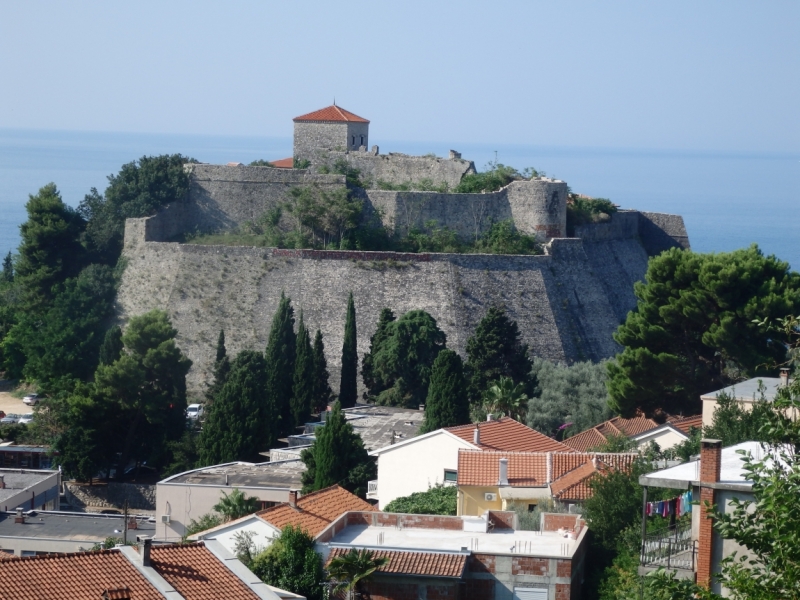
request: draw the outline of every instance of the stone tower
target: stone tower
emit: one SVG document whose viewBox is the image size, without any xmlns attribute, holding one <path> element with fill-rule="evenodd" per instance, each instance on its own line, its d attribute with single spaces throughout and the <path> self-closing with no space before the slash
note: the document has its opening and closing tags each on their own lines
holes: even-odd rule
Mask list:
<svg viewBox="0 0 800 600">
<path fill-rule="evenodd" d="M 369 121 L 335 105 L 331 106 L 294 118 L 294 159 L 309 160 L 313 163 L 318 162 L 318 156 L 329 151 L 352 151 L 368 147 L 368 139 Z"/>
</svg>

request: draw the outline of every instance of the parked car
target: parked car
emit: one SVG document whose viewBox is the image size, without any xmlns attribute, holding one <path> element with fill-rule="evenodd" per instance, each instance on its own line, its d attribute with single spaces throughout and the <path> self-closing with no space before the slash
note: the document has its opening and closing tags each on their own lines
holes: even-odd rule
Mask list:
<svg viewBox="0 0 800 600">
<path fill-rule="evenodd" d="M 190 419 L 195 420 L 203 416 L 203 404 L 191 404 L 187 407 L 186 414 L 187 418 Z"/>
<path fill-rule="evenodd" d="M 21 417 L 21 415 L 15 414 L 7 414 L 6 416 L 1 419 L 0 420 L 0 424 L 10 424 L 17 423 Z"/>
<path fill-rule="evenodd" d="M 30 406 L 34 406 L 38 403 L 40 399 L 39 394 L 35 393 L 27 395 L 23 398 L 23 403 Z"/>
<path fill-rule="evenodd" d="M 27 424 L 31 423 L 34 419 L 34 414 L 32 413 L 27 413 L 22 415 L 18 421 L 19 424 Z"/>
</svg>

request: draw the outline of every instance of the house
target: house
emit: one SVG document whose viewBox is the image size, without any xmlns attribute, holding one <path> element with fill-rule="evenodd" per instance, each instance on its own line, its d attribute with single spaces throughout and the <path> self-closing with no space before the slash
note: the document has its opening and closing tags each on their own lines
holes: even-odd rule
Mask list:
<svg viewBox="0 0 800 600">
<path fill-rule="evenodd" d="M 0 552 L 20 556 L 33 556 L 54 553 L 71 553 L 89 550 L 96 544 L 100 544 L 109 538 L 135 540 L 137 536 L 151 536 L 155 533 L 156 525 L 152 517 L 132 515 L 126 520 L 123 515 L 111 514 L 47 511 L 25 511 L 20 510 L 14 512 L 0 513 Z"/>
<path fill-rule="evenodd" d="M 165 599 L 206 600 L 210 598 L 237 600 L 278 600 L 282 598 L 303 598 L 294 594 L 273 589 L 263 583 L 236 558 L 215 542 L 173 545 L 153 546 L 150 538 L 140 540 L 138 549 L 130 546 L 122 546 L 109 550 L 17 558 L 0 560 L 1 597 L 17 600 L 61 600 L 65 599 L 128 600 L 161 600 Z"/>
<path fill-rule="evenodd" d="M 52 457 L 53 454 L 51 446 L 35 445 L 21 445 L 11 442 L 2 442 L 0 445 L 0 468 L 50 470 L 52 466 Z"/>
<path fill-rule="evenodd" d="M 700 428 L 702 424 L 700 415 L 686 417 L 669 417 L 665 423 L 661 424 L 652 419 L 640 415 L 630 419 L 619 417 L 611 419 L 575 435 L 563 440 L 564 444 L 580 452 L 596 450 L 601 447 L 614 437 L 624 437 L 636 442 L 637 448 L 643 448 L 652 442 L 657 443 L 661 450 L 666 450 L 688 439 L 691 428 Z"/>
<path fill-rule="evenodd" d="M 14 510 L 19 507 L 28 510 L 42 509 L 47 510 L 59 510 L 59 493 L 61 482 L 61 471 L 49 470 L 17 469 L 0 469 L 0 510 L 5 511 Z"/>
<path fill-rule="evenodd" d="M 304 530 L 314 538 L 339 516 L 348 511 L 374 511 L 375 507 L 339 486 L 335 485 L 309 494 L 298 499 L 296 492 L 291 492 L 289 502 L 275 506 L 191 536 L 189 540 L 217 540 L 230 551 L 234 552 L 237 535 L 246 532 L 251 533 L 253 543 L 258 547 L 268 547 L 280 533 L 282 529 L 288 525 Z"/>
<path fill-rule="evenodd" d="M 750 409 L 754 402 L 762 399 L 771 403 L 776 397 L 781 387 L 787 387 L 790 381 L 788 369 L 781 369 L 780 377 L 768 377 L 754 378 L 702 395 L 701 400 L 703 405 L 702 412 L 702 423 L 705 428 L 713 424 L 713 417 L 716 410 L 718 397 L 724 394 L 741 403 L 746 410 Z M 792 409 L 791 414 L 786 415 L 795 420 L 797 419 L 796 409 Z"/>
<path fill-rule="evenodd" d="M 629 470 L 638 455 L 633 453 L 623 453 L 503 452 L 467 450 L 461 449 L 458 454 L 458 515 L 481 515 L 489 511 L 523 509 L 531 510 L 544 498 L 552 498 L 565 503 L 574 503 L 587 499 L 591 493 L 588 483 L 593 478 L 611 469 Z"/>
<path fill-rule="evenodd" d="M 222 493 L 230 494 L 236 487 L 247 495 L 260 500 L 262 509 L 289 500 L 290 492 L 295 492 L 302 487 L 301 476 L 306 467 L 299 459 L 273 462 L 257 463 L 237 462 L 195 469 L 169 477 L 156 484 L 156 515 L 158 522 L 156 539 L 160 541 L 180 541 L 191 521 L 213 511 L 213 507 L 223 498 Z"/>
<path fill-rule="evenodd" d="M 424 491 L 435 485 L 456 485 L 459 450 L 514 451 L 514 450 L 572 452 L 572 449 L 508 417 L 497 420 L 442 429 L 373 450 L 370 454 L 377 457 L 378 479 L 370 482 L 367 498 L 377 500 L 381 509 L 397 498 Z"/>
<path fill-rule="evenodd" d="M 388 558 L 389 562 L 374 573 L 363 586 L 372 600 L 405 600 L 411 598 L 443 599 L 518 600 L 579 600 L 584 568 L 586 527 L 579 515 L 544 514 L 540 531 L 523 531 L 515 528 L 515 514 L 506 512 L 489 513 L 485 518 L 421 515 L 373 512 L 349 512 L 330 524 L 318 537 L 317 549 L 324 556 L 327 563 L 353 549 L 370 549 L 376 556 Z"/>
<path fill-rule="evenodd" d="M 718 593 L 724 593 L 719 583 L 711 581 L 712 574 L 720 571 L 720 561 L 735 551 L 741 552 L 742 547 L 732 540 L 722 538 L 713 526 L 713 520 L 709 518 L 710 512 L 706 504 L 714 505 L 724 514 L 732 510 L 731 501 L 735 497 L 742 501 L 755 499 L 752 492 L 753 483 L 743 469 L 742 452 L 748 453 L 758 460 L 765 456 L 764 446 L 758 442 L 745 442 L 723 449 L 720 440 L 703 439 L 701 443 L 701 450 L 699 459 L 641 476 L 638 481 L 645 489 L 643 502 L 646 506 L 649 487 L 675 489 L 677 494 L 687 491 L 692 491 L 691 525 L 677 522 L 665 530 L 645 537 L 642 542 L 641 563 L 639 570 L 640 575 L 662 568 L 675 572 L 677 577 L 692 579 Z"/>
</svg>

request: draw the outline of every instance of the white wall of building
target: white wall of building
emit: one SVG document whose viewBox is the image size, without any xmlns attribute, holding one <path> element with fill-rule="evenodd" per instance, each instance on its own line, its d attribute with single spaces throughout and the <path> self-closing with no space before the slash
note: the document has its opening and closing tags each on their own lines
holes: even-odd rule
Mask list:
<svg viewBox="0 0 800 600">
<path fill-rule="evenodd" d="M 665 450 L 674 447 L 689 438 L 680 432 L 668 427 L 666 428 L 659 428 L 636 437 L 637 447 L 642 448 L 652 442 L 656 442 L 661 450 Z"/>
<path fill-rule="evenodd" d="M 381 510 L 393 500 L 399 497 L 407 496 L 415 492 L 422 492 L 437 484 L 444 483 L 444 470 L 457 471 L 459 449 L 476 449 L 473 445 L 443 430 L 438 431 L 417 437 L 402 443 L 375 451 L 378 458 L 378 505 Z"/>
<path fill-rule="evenodd" d="M 258 550 L 264 549 L 271 545 L 275 537 L 280 534 L 280 530 L 254 515 L 252 515 L 215 528 L 204 535 L 191 536 L 190 539 L 205 540 L 215 540 L 222 544 L 231 554 L 236 555 L 237 535 L 245 532 L 253 534 L 251 540 Z"/>
</svg>

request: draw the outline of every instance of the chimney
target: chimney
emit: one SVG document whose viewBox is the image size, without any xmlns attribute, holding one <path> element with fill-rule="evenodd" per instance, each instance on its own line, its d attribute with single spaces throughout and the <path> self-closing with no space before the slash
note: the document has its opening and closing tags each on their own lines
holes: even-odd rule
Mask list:
<svg viewBox="0 0 800 600">
<path fill-rule="evenodd" d="M 495 421 L 494 420 L 494 415 L 492 414 L 487 414 L 487 422 Z"/>
<path fill-rule="evenodd" d="M 16 510 L 15 521 L 14 519 L 15 524 L 24 524 L 25 522 L 25 518 L 22 507 L 18 507 Z"/>
<path fill-rule="evenodd" d="M 787 387 L 789 384 L 789 369 L 784 367 L 780 369 L 780 383 L 781 387 Z"/>
<path fill-rule="evenodd" d="M 703 484 L 712 484 L 718 482 L 720 478 L 720 468 L 722 444 L 721 440 L 703 439 L 701 443 L 700 462 L 700 499 L 700 513 L 698 533 L 697 562 L 696 580 L 697 584 L 708 589 L 711 583 L 712 571 L 713 531 L 713 514 L 708 507 L 715 503 L 715 490 L 711 487 L 707 487 Z"/>
<path fill-rule="evenodd" d="M 0 489 L 5 489 L 4 475 L 0 475 Z"/>
<path fill-rule="evenodd" d="M 475 430 L 474 428 L 473 439 L 474 445 L 479 446 L 480 446 L 480 433 L 479 428 L 476 424 Z"/>
<path fill-rule="evenodd" d="M 509 486 L 508 477 L 508 458 L 500 458 L 499 461 L 499 479 L 498 486 Z"/>
<path fill-rule="evenodd" d="M 139 553 L 141 562 L 143 566 L 148 567 L 151 565 L 150 556 L 152 544 L 152 538 L 150 537 L 142 536 L 139 540 Z"/>
<path fill-rule="evenodd" d="M 592 464 L 595 469 L 598 469 L 598 459 L 596 454 L 595 453 L 592 457 Z"/>
<path fill-rule="evenodd" d="M 288 496 L 288 504 L 293 508 L 297 508 L 297 491 L 295 490 L 290 490 Z"/>
</svg>

